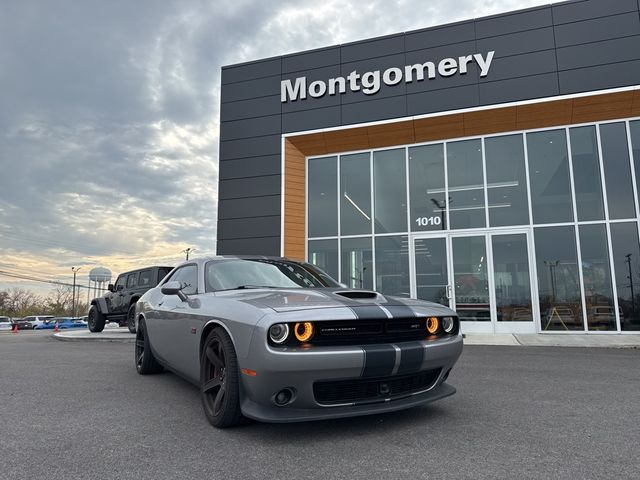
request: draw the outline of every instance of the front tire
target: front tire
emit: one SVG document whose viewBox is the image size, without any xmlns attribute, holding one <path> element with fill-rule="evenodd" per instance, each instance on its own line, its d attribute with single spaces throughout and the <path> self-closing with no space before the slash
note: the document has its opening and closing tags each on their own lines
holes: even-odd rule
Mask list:
<svg viewBox="0 0 640 480">
<path fill-rule="evenodd" d="M 104 330 L 106 319 L 104 315 L 98 310 L 97 306 L 92 305 L 88 313 L 88 317 L 87 321 L 89 330 L 94 333 L 101 332 Z"/>
<path fill-rule="evenodd" d="M 136 334 L 135 351 L 135 355 L 136 369 L 139 374 L 144 375 L 158 373 L 163 370 L 162 366 L 156 360 L 151 350 L 149 338 L 147 334 L 146 327 L 144 320 L 140 320 Z"/>
<path fill-rule="evenodd" d="M 135 303 L 130 306 L 127 317 L 127 326 L 130 333 L 136 333 L 135 320 L 135 318 L 136 306 Z"/>
<path fill-rule="evenodd" d="M 240 407 L 239 382 L 239 372 L 236 354 L 232 341 L 226 331 L 221 328 L 216 328 L 210 332 L 205 342 L 201 357 L 201 395 L 204 411 L 208 421 L 217 428 L 225 428 L 234 426 L 242 423 L 243 418 Z"/>
</svg>

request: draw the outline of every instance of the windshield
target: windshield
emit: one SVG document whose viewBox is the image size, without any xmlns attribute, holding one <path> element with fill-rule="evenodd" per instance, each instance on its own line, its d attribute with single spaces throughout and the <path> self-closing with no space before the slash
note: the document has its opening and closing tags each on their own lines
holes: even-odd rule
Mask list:
<svg viewBox="0 0 640 480">
<path fill-rule="evenodd" d="M 340 286 L 332 278 L 312 265 L 282 260 L 268 259 L 230 259 L 207 262 L 205 273 L 206 290 L 211 291 L 244 288 L 258 288 L 262 287 L 271 288 L 334 288 Z"/>
</svg>

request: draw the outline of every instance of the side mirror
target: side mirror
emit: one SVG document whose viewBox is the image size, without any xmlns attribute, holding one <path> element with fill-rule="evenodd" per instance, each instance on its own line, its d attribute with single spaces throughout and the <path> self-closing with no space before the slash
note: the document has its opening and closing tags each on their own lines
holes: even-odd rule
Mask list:
<svg viewBox="0 0 640 480">
<path fill-rule="evenodd" d="M 109 283 L 107 287 L 108 291 L 113 292 L 114 292 L 114 285 L 110 283 Z"/>
<path fill-rule="evenodd" d="M 182 284 L 178 281 L 171 281 L 164 284 L 161 288 L 161 293 L 165 295 L 177 295 L 182 301 L 186 301 L 187 297 L 182 291 Z"/>
</svg>

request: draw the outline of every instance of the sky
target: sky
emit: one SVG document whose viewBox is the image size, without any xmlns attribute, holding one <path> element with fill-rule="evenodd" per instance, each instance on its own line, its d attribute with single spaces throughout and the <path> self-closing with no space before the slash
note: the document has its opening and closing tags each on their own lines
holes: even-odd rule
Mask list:
<svg viewBox="0 0 640 480">
<path fill-rule="evenodd" d="M 6 276 L 6 272 L 52 281 L 72 282 L 72 267 L 79 268 L 77 281 L 87 285 L 89 270 L 101 265 L 116 273 L 151 264 L 173 265 L 184 258 L 184 249 L 195 248 L 193 255 L 214 255 L 216 242 L 220 73 L 221 66 L 495 14 L 550 3 L 533 0 L 324 0 L 151 1 L 111 0 L 0 0 L 0 291 L 20 286 L 45 295 L 53 286 Z"/>
</svg>

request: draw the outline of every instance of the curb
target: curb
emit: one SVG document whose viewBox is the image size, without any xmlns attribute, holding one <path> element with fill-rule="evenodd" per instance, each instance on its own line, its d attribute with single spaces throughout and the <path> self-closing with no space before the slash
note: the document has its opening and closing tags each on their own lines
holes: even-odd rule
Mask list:
<svg viewBox="0 0 640 480">
<path fill-rule="evenodd" d="M 66 342 L 92 342 L 115 343 L 135 343 L 135 335 L 128 332 L 125 334 L 106 334 L 109 336 L 103 336 L 99 333 L 74 332 L 69 333 L 63 332 L 59 332 L 52 335 L 54 339 Z"/>
</svg>

